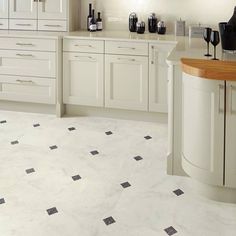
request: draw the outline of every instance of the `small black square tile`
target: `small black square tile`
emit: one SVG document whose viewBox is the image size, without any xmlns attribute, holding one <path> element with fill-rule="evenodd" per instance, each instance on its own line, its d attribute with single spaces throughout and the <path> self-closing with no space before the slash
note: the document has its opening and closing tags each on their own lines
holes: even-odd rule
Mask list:
<svg viewBox="0 0 236 236">
<path fill-rule="evenodd" d="M 108 225 L 112 224 L 116 222 L 113 217 L 110 216 L 110 217 L 103 219 L 104 223 L 107 225 Z"/>
<path fill-rule="evenodd" d="M 47 209 L 47 211 L 48 215 L 52 215 L 53 214 L 58 213 L 58 211 L 56 207 L 52 207 L 54 208 Z"/>
<path fill-rule="evenodd" d="M 133 158 L 137 161 L 139 161 L 143 159 L 141 156 L 136 156 Z"/>
<path fill-rule="evenodd" d="M 127 188 L 131 186 L 132 185 L 128 182 L 125 182 L 120 185 L 124 188 Z"/>
<path fill-rule="evenodd" d="M 152 137 L 148 135 L 148 136 L 143 137 L 147 140 L 152 139 Z"/>
<path fill-rule="evenodd" d="M 178 196 L 182 195 L 183 194 L 185 193 L 180 189 L 177 189 L 172 192 L 174 193 Z"/>
<path fill-rule="evenodd" d="M 72 179 L 75 181 L 79 180 L 80 178 L 81 180 L 81 176 L 79 175 L 74 175 L 76 176 L 72 176 Z"/>
<path fill-rule="evenodd" d="M 13 145 L 19 144 L 19 141 L 17 140 L 13 141 L 12 140 L 11 145 Z"/>
<path fill-rule="evenodd" d="M 0 204 L 4 204 L 5 203 L 5 199 L 3 198 L 0 199 Z"/>
<path fill-rule="evenodd" d="M 100 153 L 96 150 L 89 152 L 93 155 L 98 155 Z"/>
<path fill-rule="evenodd" d="M 71 131 L 73 131 L 77 129 L 74 127 L 69 127 L 68 130 Z"/>
<path fill-rule="evenodd" d="M 34 168 L 29 168 L 31 169 L 27 169 L 25 170 L 27 174 L 30 174 L 36 171 L 35 170 Z"/>
<path fill-rule="evenodd" d="M 34 126 L 35 128 L 40 126 L 40 124 L 33 124 L 33 128 Z"/>
<path fill-rule="evenodd" d="M 1 120 L 3 121 L 0 121 L 1 124 L 7 123 L 7 121 L 5 120 Z"/>
<path fill-rule="evenodd" d="M 106 135 L 110 135 L 114 134 L 110 131 L 105 132 Z"/>
<path fill-rule="evenodd" d="M 173 235 L 178 232 L 171 226 L 165 229 L 164 230 L 169 236 Z"/>
<path fill-rule="evenodd" d="M 59 148 L 55 145 L 48 147 L 52 150 Z"/>
</svg>

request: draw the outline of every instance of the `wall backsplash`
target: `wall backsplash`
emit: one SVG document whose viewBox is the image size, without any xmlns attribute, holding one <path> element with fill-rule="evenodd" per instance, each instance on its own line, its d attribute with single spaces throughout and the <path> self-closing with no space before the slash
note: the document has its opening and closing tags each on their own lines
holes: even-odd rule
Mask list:
<svg viewBox="0 0 236 236">
<path fill-rule="evenodd" d="M 186 21 L 186 27 L 190 24 L 196 24 L 200 23 L 217 27 L 218 22 L 226 21 L 233 15 L 233 9 L 236 4 L 236 0 L 81 0 L 81 28 L 86 30 L 86 20 L 88 12 L 88 4 L 91 3 L 96 6 L 96 11 L 101 11 L 105 30 L 128 30 L 128 17 L 130 12 L 135 12 L 138 14 L 139 20 L 147 21 L 148 15 L 153 12 L 157 13 L 158 19 L 165 20 L 167 27 L 167 33 L 174 33 L 174 24 L 175 20 L 180 18 Z"/>
</svg>

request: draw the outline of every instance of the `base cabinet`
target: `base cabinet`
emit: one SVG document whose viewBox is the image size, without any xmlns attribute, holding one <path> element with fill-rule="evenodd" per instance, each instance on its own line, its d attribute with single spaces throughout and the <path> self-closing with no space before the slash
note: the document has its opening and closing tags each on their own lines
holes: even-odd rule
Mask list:
<svg viewBox="0 0 236 236">
<path fill-rule="evenodd" d="M 105 58 L 105 107 L 115 108 L 135 110 L 147 111 L 148 107 L 148 58 L 141 56 L 135 56 L 113 55 L 106 55 Z"/>
<path fill-rule="evenodd" d="M 188 75 L 183 73 L 183 130 L 182 165 L 187 174 L 196 179 L 206 184 L 221 186 L 232 188 L 236 188 L 236 149 L 235 145 L 236 123 L 236 82 L 231 82 L 215 80 L 210 80 Z"/>
<path fill-rule="evenodd" d="M 104 58 L 103 54 L 79 53 L 68 52 L 64 52 L 63 58 L 64 62 L 64 77 L 63 84 L 64 92 L 63 97 L 64 103 L 69 104 L 95 106 L 99 107 L 104 106 L 104 77 L 103 72 L 104 62 Z"/>
</svg>

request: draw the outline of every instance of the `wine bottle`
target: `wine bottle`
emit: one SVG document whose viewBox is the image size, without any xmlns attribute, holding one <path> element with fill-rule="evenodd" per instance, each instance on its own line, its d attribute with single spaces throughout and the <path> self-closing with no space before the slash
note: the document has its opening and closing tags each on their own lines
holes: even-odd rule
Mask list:
<svg viewBox="0 0 236 236">
<path fill-rule="evenodd" d="M 97 24 L 97 30 L 100 31 L 103 29 L 103 23 L 101 18 L 101 14 L 102 13 L 98 12 L 98 16 L 96 24 Z"/>
<path fill-rule="evenodd" d="M 228 22 L 228 25 L 230 25 L 234 26 L 235 29 L 236 25 L 236 6 L 235 6 L 233 15 Z"/>
<path fill-rule="evenodd" d="M 94 12 L 94 8 L 92 11 L 92 18 L 91 19 L 89 28 L 91 32 L 93 32 L 97 30 L 96 19 L 95 21 Z"/>
<path fill-rule="evenodd" d="M 92 18 L 92 4 L 89 4 L 89 15 L 87 17 L 87 29 L 89 32 L 90 28 L 90 22 Z"/>
</svg>

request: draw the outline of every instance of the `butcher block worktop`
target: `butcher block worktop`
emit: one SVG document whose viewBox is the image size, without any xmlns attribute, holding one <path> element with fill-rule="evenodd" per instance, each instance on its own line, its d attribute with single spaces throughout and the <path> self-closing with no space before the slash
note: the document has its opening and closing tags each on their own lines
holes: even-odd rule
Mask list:
<svg viewBox="0 0 236 236">
<path fill-rule="evenodd" d="M 181 60 L 182 68 L 183 72 L 195 76 L 207 79 L 223 80 L 236 81 L 236 61 L 222 61 L 198 59 L 182 58 Z"/>
</svg>

